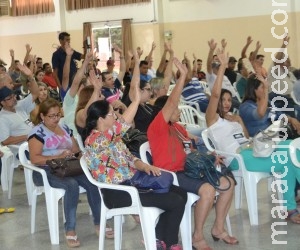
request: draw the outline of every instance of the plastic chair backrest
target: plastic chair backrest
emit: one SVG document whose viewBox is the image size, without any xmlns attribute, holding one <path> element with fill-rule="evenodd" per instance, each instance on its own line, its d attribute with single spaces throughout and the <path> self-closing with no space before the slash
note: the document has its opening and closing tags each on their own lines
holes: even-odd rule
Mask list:
<svg viewBox="0 0 300 250">
<path fill-rule="evenodd" d="M 198 125 L 202 128 L 206 128 L 206 121 L 204 116 L 199 113 L 196 109 L 188 105 L 179 105 L 179 108 L 181 112 L 180 117 L 180 121 L 186 124 L 189 124 Z"/>
<path fill-rule="evenodd" d="M 292 141 L 289 146 L 289 150 L 292 163 L 297 167 L 300 168 L 300 163 L 297 156 L 297 151 L 299 151 L 300 149 L 300 138 L 297 138 L 293 140 Z"/>
</svg>

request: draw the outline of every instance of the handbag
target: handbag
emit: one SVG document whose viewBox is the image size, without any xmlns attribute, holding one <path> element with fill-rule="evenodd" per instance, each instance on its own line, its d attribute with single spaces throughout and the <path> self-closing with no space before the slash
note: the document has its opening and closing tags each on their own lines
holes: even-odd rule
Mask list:
<svg viewBox="0 0 300 250">
<path fill-rule="evenodd" d="M 69 157 L 65 158 L 60 158 L 48 160 L 47 159 L 46 163 L 50 168 L 50 173 L 54 175 L 61 178 L 68 177 L 76 176 L 79 175 L 84 174 L 80 164 L 80 160 L 75 157 Z"/>
<path fill-rule="evenodd" d="M 232 177 L 232 173 L 231 172 L 228 168 L 224 167 L 222 168 L 222 172 L 218 171 L 215 166 L 214 164 L 215 158 L 216 157 L 210 154 L 204 153 L 198 151 L 194 151 L 187 155 L 185 166 L 185 172 L 184 170 L 185 175 L 190 176 L 188 177 L 199 179 L 206 178 L 206 179 L 210 185 L 211 184 L 216 190 L 223 191 L 230 189 L 231 185 L 231 183 L 228 177 L 228 176 Z M 228 182 L 228 187 L 224 188 L 220 188 L 220 179 L 221 177 L 225 177 L 225 178 Z"/>
<path fill-rule="evenodd" d="M 126 145 L 130 152 L 136 155 L 139 155 L 139 149 L 142 144 L 147 141 L 148 141 L 147 135 L 145 132 L 141 132 L 137 129 L 135 129 L 131 128 L 130 130 L 129 128 L 122 138 L 123 141 Z"/>
<path fill-rule="evenodd" d="M 145 172 L 141 171 L 138 170 L 131 179 L 126 181 L 121 184 L 130 185 L 136 187 L 140 193 L 145 193 L 149 192 L 158 193 L 165 193 L 169 192 L 169 190 L 173 182 L 173 175 L 170 173 L 165 171 L 161 171 L 161 175 L 157 176 L 152 175 L 151 173 L 150 175 Z"/>
<path fill-rule="evenodd" d="M 279 134 L 277 131 L 272 133 L 269 133 L 265 131 L 261 131 L 253 137 L 253 156 L 256 157 L 268 157 L 272 154 L 275 149 L 275 145 L 277 144 L 277 140 L 274 139 L 276 138 L 280 138 Z"/>
</svg>

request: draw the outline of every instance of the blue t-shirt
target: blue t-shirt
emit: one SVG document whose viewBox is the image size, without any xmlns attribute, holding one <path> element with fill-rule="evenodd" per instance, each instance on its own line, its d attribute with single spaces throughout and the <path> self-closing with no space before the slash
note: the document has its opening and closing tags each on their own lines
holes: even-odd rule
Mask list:
<svg viewBox="0 0 300 250">
<path fill-rule="evenodd" d="M 250 100 L 246 101 L 240 105 L 239 111 L 239 115 L 240 115 L 248 131 L 249 135 L 249 136 L 253 137 L 256 134 L 262 130 L 264 130 L 269 126 L 272 124 L 270 117 L 270 110 L 272 109 L 267 109 L 267 110 L 264 116 L 262 117 L 259 116 L 257 110 L 257 104 Z"/>
</svg>

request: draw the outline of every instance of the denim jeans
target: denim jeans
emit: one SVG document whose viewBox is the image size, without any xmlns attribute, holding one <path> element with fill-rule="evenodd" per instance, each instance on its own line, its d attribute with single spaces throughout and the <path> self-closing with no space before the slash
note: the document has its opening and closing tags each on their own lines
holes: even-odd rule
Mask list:
<svg viewBox="0 0 300 250">
<path fill-rule="evenodd" d="M 95 185 L 91 184 L 90 182 L 84 174 L 78 176 L 61 178 L 57 177 L 50 173 L 50 167 L 46 166 L 42 168 L 46 171 L 46 172 L 50 186 L 54 188 L 60 188 L 65 190 L 64 201 L 64 210 L 66 222 L 65 223 L 65 231 L 71 231 L 75 230 L 76 224 L 76 212 L 78 203 L 79 195 L 79 186 L 82 186 L 86 191 L 89 204 L 92 211 L 95 226 L 100 224 L 100 197 L 98 189 Z M 35 171 L 33 173 L 33 179 L 34 183 L 38 186 L 42 186 L 43 182 L 41 174 Z"/>
</svg>

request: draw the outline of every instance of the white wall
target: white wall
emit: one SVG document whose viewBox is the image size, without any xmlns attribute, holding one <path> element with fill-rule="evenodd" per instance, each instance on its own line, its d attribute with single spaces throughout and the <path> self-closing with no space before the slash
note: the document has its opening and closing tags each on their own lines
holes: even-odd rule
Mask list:
<svg viewBox="0 0 300 250">
<path fill-rule="evenodd" d="M 271 15 L 272 11 L 279 8 L 284 10 L 288 12 L 293 12 L 300 11 L 300 0 L 163 0 L 164 18 L 164 23 L 173 22 L 189 21 L 202 20 L 206 20 L 219 19 L 241 17 L 253 16 L 266 15 Z M 272 1 L 275 1 L 279 3 L 287 3 L 287 7 L 272 7 Z"/>
</svg>

